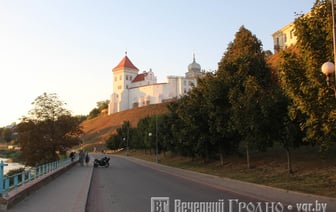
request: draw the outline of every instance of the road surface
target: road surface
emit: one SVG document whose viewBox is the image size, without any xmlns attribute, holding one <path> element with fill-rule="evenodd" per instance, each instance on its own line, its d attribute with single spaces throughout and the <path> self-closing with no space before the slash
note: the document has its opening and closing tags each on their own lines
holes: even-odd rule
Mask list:
<svg viewBox="0 0 336 212">
<path fill-rule="evenodd" d="M 88 200 L 87 209 L 88 212 L 135 212 L 147 212 L 152 211 L 151 207 L 159 211 L 165 212 L 165 210 L 159 210 L 167 206 L 167 200 L 169 204 L 170 211 L 182 211 L 186 208 L 196 207 L 212 207 L 218 211 L 223 211 L 227 212 L 236 211 L 255 211 L 259 208 L 262 209 L 258 211 L 268 211 L 287 211 L 286 206 L 279 205 L 276 201 L 269 203 L 265 203 L 265 201 L 252 197 L 248 197 L 231 192 L 219 187 L 207 185 L 186 179 L 169 173 L 163 172 L 158 169 L 130 161 L 121 157 L 111 156 L 109 168 L 98 167 L 94 169 Z M 103 156 L 96 155 L 97 159 Z M 206 206 L 204 202 L 209 202 Z M 150 198 L 154 198 L 152 202 Z M 199 202 L 203 202 L 202 206 Z"/>
</svg>

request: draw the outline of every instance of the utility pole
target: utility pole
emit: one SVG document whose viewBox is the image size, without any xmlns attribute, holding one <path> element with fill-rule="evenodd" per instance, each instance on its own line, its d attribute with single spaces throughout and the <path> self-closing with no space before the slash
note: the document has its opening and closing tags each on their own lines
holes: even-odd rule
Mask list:
<svg viewBox="0 0 336 212">
<path fill-rule="evenodd" d="M 128 156 L 129 146 L 129 131 L 130 125 L 129 127 L 130 124 L 128 120 L 127 129 L 127 136 L 126 140 L 127 138 L 126 143 L 127 141 L 126 146 L 126 156 Z"/>
<path fill-rule="evenodd" d="M 155 117 L 156 124 L 156 128 L 155 126 L 156 130 L 156 134 L 155 138 L 156 142 L 156 163 L 160 162 L 159 161 L 158 154 L 158 127 L 157 118 L 157 114 Z"/>
<path fill-rule="evenodd" d="M 335 21 L 336 23 L 335 18 L 336 18 L 335 15 L 335 9 L 334 0 L 332 0 L 331 2 L 332 6 L 331 4 L 332 11 L 333 27 L 333 43 L 334 59 L 334 64 L 336 64 L 336 25 Z M 336 78 L 336 75 L 335 76 Z"/>
</svg>

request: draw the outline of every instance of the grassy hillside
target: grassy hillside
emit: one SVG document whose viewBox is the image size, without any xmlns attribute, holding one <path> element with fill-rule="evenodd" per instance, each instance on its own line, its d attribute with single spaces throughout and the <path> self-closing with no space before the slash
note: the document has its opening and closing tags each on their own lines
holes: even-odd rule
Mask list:
<svg viewBox="0 0 336 212">
<path fill-rule="evenodd" d="M 219 161 L 210 161 L 206 163 L 202 160 L 180 156 L 168 153 L 160 155 L 160 163 L 177 167 L 224 177 L 260 184 L 292 190 L 332 197 L 336 197 L 336 156 L 335 158 L 336 147 L 330 148 L 328 152 L 320 153 L 317 147 L 303 146 L 299 149 L 292 149 L 292 155 L 294 174 L 288 174 L 286 153 L 284 149 L 280 147 L 275 147 L 265 152 L 255 152 L 251 153 L 251 157 L 252 169 L 247 169 L 245 156 L 235 155 L 225 157 L 224 165 L 222 167 Z M 132 127 L 135 127 L 140 119 L 152 115 L 165 113 L 168 111 L 167 106 L 168 103 L 162 103 L 120 112 L 110 115 L 102 115 L 94 119 L 88 120 L 82 123 L 84 134 L 82 138 L 85 144 L 95 146 L 98 150 L 105 147 L 105 140 L 119 128 L 124 121 L 130 121 Z M 148 154 L 141 150 L 131 150 L 128 155 L 152 161 L 156 161 L 154 154 Z"/>
<path fill-rule="evenodd" d="M 162 103 L 160 104 L 156 104 L 138 108 L 128 110 L 120 112 L 110 115 L 101 115 L 96 118 L 84 121 L 81 125 L 84 132 L 82 139 L 85 145 L 99 144 L 104 145 L 105 141 L 111 134 L 115 133 L 116 129 L 120 127 L 124 121 L 130 121 L 132 127 L 136 127 L 139 120 L 143 118 L 157 114 L 162 114 L 168 112 L 167 105 L 170 103 Z"/>
</svg>

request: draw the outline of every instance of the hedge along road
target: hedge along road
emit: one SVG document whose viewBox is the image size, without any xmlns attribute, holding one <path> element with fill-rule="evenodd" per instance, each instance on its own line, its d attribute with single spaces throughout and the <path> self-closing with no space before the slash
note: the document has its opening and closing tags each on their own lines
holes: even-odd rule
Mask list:
<svg viewBox="0 0 336 212">
<path fill-rule="evenodd" d="M 162 168 L 163 166 L 135 159 L 110 155 L 110 168 L 99 167 L 94 169 L 88 198 L 87 207 L 87 212 L 121 212 L 119 211 L 128 212 L 169 211 L 204 211 L 200 209 L 206 207 L 211 210 L 203 210 L 205 211 L 221 211 L 225 212 L 238 211 L 297 211 L 296 205 L 290 206 L 277 200 L 264 200 L 252 195 L 239 194 L 231 189 L 227 190 L 215 183 L 212 185 L 199 182 L 194 178 L 190 179 L 175 172 Z M 104 155 L 93 155 L 94 158 L 102 158 Z M 167 208 L 167 202 L 169 202 L 169 210 L 163 210 Z M 187 208 L 192 210 L 186 210 Z"/>
</svg>

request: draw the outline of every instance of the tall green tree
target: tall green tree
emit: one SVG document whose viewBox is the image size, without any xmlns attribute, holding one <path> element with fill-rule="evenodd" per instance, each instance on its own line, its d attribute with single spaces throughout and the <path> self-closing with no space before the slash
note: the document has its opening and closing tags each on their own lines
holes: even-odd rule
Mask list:
<svg viewBox="0 0 336 212">
<path fill-rule="evenodd" d="M 266 63 L 261 41 L 249 31 L 243 25 L 236 34 L 234 41 L 230 44 L 221 61 L 219 64 L 218 75 L 224 82 L 228 88 L 228 95 L 231 113 L 230 117 L 233 128 L 238 131 L 246 152 L 247 167 L 250 168 L 250 148 L 256 148 L 262 150 L 271 145 L 271 136 L 267 128 L 269 127 L 264 120 L 267 119 L 268 111 L 270 107 L 267 103 L 267 99 L 270 98 L 271 88 L 271 71 Z"/>
<path fill-rule="evenodd" d="M 116 129 L 116 133 L 111 135 L 106 141 L 106 147 L 110 149 L 116 150 L 120 148 L 129 148 L 129 147 L 132 143 L 131 141 L 134 136 L 132 135 L 134 134 L 129 121 L 124 121 L 121 126 L 121 127 Z"/>
<path fill-rule="evenodd" d="M 327 148 L 335 141 L 336 112 L 335 108 L 336 102 L 335 95 L 332 89 L 326 87 L 325 77 L 321 72 L 321 65 L 327 61 L 333 61 L 333 49 L 331 7 L 330 1 L 322 0 L 324 1 L 317 0 L 309 14 L 298 16 L 294 22 L 297 39 L 296 49 L 299 51 L 295 52 L 284 51 L 281 55 L 282 62 L 280 64 L 279 68 L 281 79 L 281 83 L 284 90 L 291 100 L 290 113 L 292 121 L 299 116 L 301 129 L 305 134 L 304 141 L 315 144 L 319 144 L 322 149 Z"/>
<path fill-rule="evenodd" d="M 131 126 L 129 121 L 124 121 L 121 127 L 118 131 L 118 135 L 120 135 L 121 136 L 123 141 L 123 145 L 125 148 L 129 148 L 131 134 L 130 130 L 131 132 Z"/>
<path fill-rule="evenodd" d="M 21 155 L 25 161 L 26 164 L 31 166 L 56 160 L 59 158 L 59 154 L 64 154 L 67 149 L 79 144 L 81 141 L 79 136 L 82 132 L 79 126 L 79 119 L 70 115 L 70 111 L 64 108 L 65 103 L 59 100 L 56 94 L 50 94 L 44 93 L 37 97 L 33 103 L 34 108 L 28 112 L 29 116 L 23 118 L 21 123 L 19 123 L 16 129 L 19 135 L 18 137 L 18 141 L 21 147 L 22 154 Z"/>
<path fill-rule="evenodd" d="M 123 142 L 121 137 L 116 134 L 114 134 L 110 136 L 106 141 L 106 146 L 108 149 L 115 150 L 119 150 L 117 149 L 121 148 L 122 142 Z"/>
<path fill-rule="evenodd" d="M 219 77 L 216 73 L 210 73 L 210 72 L 198 80 L 198 87 L 194 89 L 201 89 L 201 91 L 205 100 L 205 106 L 207 109 L 209 137 L 208 139 L 211 145 L 217 150 L 213 152 L 219 156 L 222 166 L 224 163 L 224 159 L 225 155 L 228 155 L 233 153 L 237 153 L 239 145 L 239 136 L 236 130 L 233 130 L 230 124 L 230 116 L 231 112 L 230 109 L 231 105 L 229 101 L 228 94 L 228 88 L 225 84 L 223 79 Z"/>
<path fill-rule="evenodd" d="M 193 158 L 194 154 L 192 148 L 188 139 L 190 139 L 188 132 L 188 127 L 179 115 L 181 109 L 180 108 L 180 104 L 181 98 L 180 100 L 170 103 L 168 106 L 169 113 L 167 118 L 169 119 L 171 124 L 170 127 L 172 138 L 170 142 L 171 142 L 169 146 L 171 151 L 176 154 L 180 154 L 186 156 L 192 156 Z"/>
<path fill-rule="evenodd" d="M 35 107 L 28 112 L 28 117 L 23 117 L 24 121 L 26 119 L 32 120 L 36 122 L 43 121 L 53 121 L 57 120 L 60 116 L 67 116 L 71 115 L 70 111 L 65 108 L 65 103 L 58 98 L 57 94 L 53 93 L 47 94 L 49 93 L 43 93 L 43 94 L 37 97 L 32 104 Z"/>
<path fill-rule="evenodd" d="M 136 140 L 134 141 L 135 147 L 136 148 L 143 148 L 145 151 L 146 152 L 151 145 L 150 144 L 149 132 L 152 132 L 152 129 L 149 129 L 150 117 L 146 117 L 140 120 L 139 121 L 135 132 Z"/>
<path fill-rule="evenodd" d="M 179 118 L 183 121 L 185 126 L 180 130 L 183 136 L 182 142 L 190 148 L 192 157 L 196 156 L 201 157 L 204 161 L 208 161 L 210 159 L 213 148 L 213 144 L 210 138 L 209 132 L 208 113 L 208 108 L 204 96 L 207 92 L 206 89 L 206 85 L 201 82 L 198 85 L 197 89 L 192 89 L 188 94 L 179 100 L 179 105 L 178 114 Z"/>
</svg>

